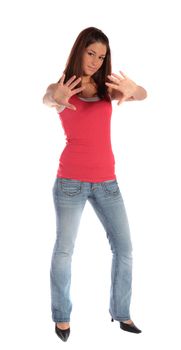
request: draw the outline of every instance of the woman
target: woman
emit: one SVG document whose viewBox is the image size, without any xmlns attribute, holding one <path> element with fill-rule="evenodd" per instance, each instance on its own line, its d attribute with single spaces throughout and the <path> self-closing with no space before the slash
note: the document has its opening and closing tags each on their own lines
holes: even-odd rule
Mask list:
<svg viewBox="0 0 181 350">
<path fill-rule="evenodd" d="M 112 318 L 120 322 L 120 326 L 123 330 L 136 333 L 142 332 L 134 324 L 130 317 L 130 308 L 132 273 L 132 247 L 129 226 L 125 209 L 115 172 L 115 161 L 111 146 L 110 133 L 110 127 L 112 108 L 111 100 L 118 100 L 118 105 L 124 101 L 143 100 L 147 95 L 146 90 L 127 77 L 121 70 L 119 75 L 112 73 L 111 68 L 111 55 L 108 37 L 100 30 L 91 26 L 83 30 L 78 36 L 72 48 L 63 74 L 58 82 L 49 86 L 43 99 L 44 103 L 51 107 L 55 107 L 59 115 L 66 137 L 66 145 L 61 155 L 56 179 L 53 188 L 53 193 L 56 216 L 56 240 L 52 256 L 50 276 L 51 282 L 51 296 L 52 318 L 55 323 L 56 334 L 64 341 L 68 339 L 70 332 L 70 317 L 72 306 L 70 296 L 71 274 L 71 261 L 80 220 L 86 201 L 90 202 L 103 225 L 113 254 L 112 261 L 110 299 L 109 311 Z"/>
</svg>

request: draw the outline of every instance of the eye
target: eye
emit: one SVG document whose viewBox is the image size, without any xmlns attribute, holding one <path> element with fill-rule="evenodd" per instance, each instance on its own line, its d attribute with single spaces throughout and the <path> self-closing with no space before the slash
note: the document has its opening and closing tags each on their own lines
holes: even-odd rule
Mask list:
<svg viewBox="0 0 181 350">
<path fill-rule="evenodd" d="M 88 53 L 90 56 L 95 55 L 91 52 L 88 52 Z"/>
</svg>

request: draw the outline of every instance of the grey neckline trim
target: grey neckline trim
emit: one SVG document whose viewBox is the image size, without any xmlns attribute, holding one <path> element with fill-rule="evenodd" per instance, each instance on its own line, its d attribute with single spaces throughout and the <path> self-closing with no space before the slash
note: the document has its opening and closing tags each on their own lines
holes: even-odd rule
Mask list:
<svg viewBox="0 0 181 350">
<path fill-rule="evenodd" d="M 86 97 L 88 98 L 77 96 L 80 100 L 86 101 L 89 102 L 96 101 L 100 100 L 100 97 L 96 96 L 92 97 Z"/>
</svg>

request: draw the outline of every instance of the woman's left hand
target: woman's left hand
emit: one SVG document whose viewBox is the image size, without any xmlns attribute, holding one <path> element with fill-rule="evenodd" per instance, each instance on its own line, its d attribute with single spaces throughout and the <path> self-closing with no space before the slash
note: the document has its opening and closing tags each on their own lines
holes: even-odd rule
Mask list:
<svg viewBox="0 0 181 350">
<path fill-rule="evenodd" d="M 118 105 L 126 100 L 127 100 L 133 96 L 137 88 L 137 84 L 132 80 L 127 77 L 122 71 L 118 71 L 120 72 L 122 76 L 112 73 L 112 75 L 108 75 L 107 77 L 113 82 L 111 83 L 106 82 L 105 84 L 109 87 L 116 90 L 122 94 L 120 94 L 120 98 L 118 104 Z"/>
</svg>

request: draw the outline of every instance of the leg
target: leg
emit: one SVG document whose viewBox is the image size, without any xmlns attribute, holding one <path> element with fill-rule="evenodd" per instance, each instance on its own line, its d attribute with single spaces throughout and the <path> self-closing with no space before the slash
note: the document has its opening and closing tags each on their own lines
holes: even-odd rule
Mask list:
<svg viewBox="0 0 181 350">
<path fill-rule="evenodd" d="M 51 296 L 52 318 L 54 322 L 70 322 L 70 314 L 72 309 L 72 305 L 70 297 L 71 273 L 71 263 L 74 246 L 83 209 L 87 198 L 83 195 L 81 181 L 61 178 L 57 178 L 53 188 L 53 193 L 56 216 L 56 239 L 52 255 L 50 275 L 51 287 Z"/>
<path fill-rule="evenodd" d="M 104 226 L 110 245 L 113 254 L 112 261 L 111 279 L 110 302 L 109 310 L 111 315 L 115 320 L 121 321 L 130 320 L 130 302 L 131 296 L 132 274 L 132 246 L 128 221 L 125 208 L 118 184 L 116 180 L 112 180 L 103 182 L 95 186 L 93 195 L 88 198 L 89 201 L 92 205 L 98 217 Z"/>
</svg>

